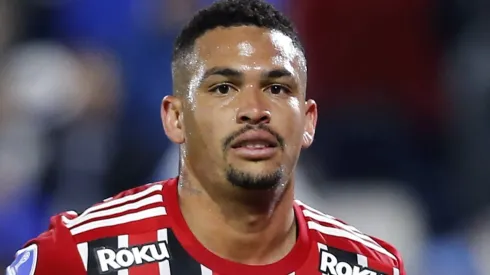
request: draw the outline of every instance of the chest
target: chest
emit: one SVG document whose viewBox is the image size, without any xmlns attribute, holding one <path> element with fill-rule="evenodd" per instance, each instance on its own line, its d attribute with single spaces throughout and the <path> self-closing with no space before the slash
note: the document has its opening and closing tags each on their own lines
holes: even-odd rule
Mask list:
<svg viewBox="0 0 490 275">
<path fill-rule="evenodd" d="M 363 256 L 332 247 L 323 246 L 319 248 L 318 244 L 312 244 L 307 253 L 308 257 L 298 260 L 297 268 L 289 274 L 274 273 L 274 269 L 268 268 L 244 271 L 239 264 L 234 263 L 221 259 L 222 261 L 212 260 L 205 254 L 190 252 L 186 249 L 190 244 L 185 240 L 178 240 L 174 233 L 171 229 L 162 229 L 155 232 L 150 232 L 141 234 L 123 235 L 99 239 L 79 244 L 77 247 L 88 275 L 110 274 L 115 275 L 244 275 L 248 274 L 255 275 L 381 275 L 398 275 L 394 268 L 384 266 Z"/>
</svg>

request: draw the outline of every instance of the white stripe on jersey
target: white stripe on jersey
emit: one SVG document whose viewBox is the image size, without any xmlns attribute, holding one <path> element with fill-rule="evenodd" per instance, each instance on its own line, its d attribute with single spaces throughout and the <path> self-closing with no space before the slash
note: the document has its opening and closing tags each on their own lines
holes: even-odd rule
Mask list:
<svg viewBox="0 0 490 275">
<path fill-rule="evenodd" d="M 201 265 L 201 275 L 213 275 L 213 274 L 212 270 L 211 270 L 203 265 Z"/>
<path fill-rule="evenodd" d="M 375 245 L 381 247 L 378 243 L 368 236 L 362 233 L 358 230 L 351 226 L 345 224 L 339 221 L 332 217 L 329 217 L 325 215 L 321 215 L 313 212 L 309 210 L 303 210 L 303 214 L 307 217 L 311 218 L 319 222 L 323 222 L 328 223 L 334 225 L 355 235 L 367 241 L 371 242 Z"/>
<path fill-rule="evenodd" d="M 301 206 L 315 213 L 332 218 L 334 218 L 333 216 L 326 214 L 316 209 L 311 207 L 299 200 L 295 200 L 296 203 Z"/>
<path fill-rule="evenodd" d="M 389 252 L 385 249 L 365 240 L 361 238 L 356 235 L 344 230 L 336 228 L 324 226 L 317 223 L 313 221 L 308 221 L 307 226 L 308 224 L 308 228 L 319 231 L 321 233 L 333 236 L 341 237 L 356 241 L 364 245 L 365 246 L 377 251 L 390 257 L 391 258 L 396 260 L 396 257 Z"/>
<path fill-rule="evenodd" d="M 119 235 L 118 237 L 117 235 L 118 243 L 118 249 L 123 248 L 128 248 L 129 246 L 129 235 Z"/>
<path fill-rule="evenodd" d="M 118 238 L 118 247 L 119 249 L 123 248 L 127 248 L 129 245 L 129 236 L 127 235 L 119 235 Z M 129 273 L 128 269 L 122 269 L 117 272 L 118 275 L 129 275 Z"/>
<path fill-rule="evenodd" d="M 303 211 L 304 214 L 308 213 L 310 217 L 319 221 L 331 223 L 348 231 L 357 233 L 362 235 L 368 238 L 372 241 L 377 244 L 377 243 L 359 230 L 353 226 L 344 223 L 332 216 L 321 212 L 321 211 L 315 209 L 305 204 L 300 201 L 296 200 L 297 203 L 305 208 Z"/>
<path fill-rule="evenodd" d="M 156 191 L 160 191 L 163 189 L 163 185 L 159 184 L 156 185 L 151 187 L 147 189 L 137 193 L 120 198 L 111 200 L 106 201 L 108 202 L 103 202 L 99 204 L 86 209 L 80 216 L 76 217 L 77 218 L 87 215 L 87 214 L 98 210 L 116 205 L 125 203 L 129 201 L 138 199 L 143 197 L 151 193 Z M 73 219 L 71 219 L 64 217 L 63 221 L 66 223 Z"/>
<path fill-rule="evenodd" d="M 338 220 L 334 217 L 311 207 L 298 200 L 295 200 L 295 202 L 303 207 L 308 210 L 318 215 L 328 218 L 337 222 L 341 224 L 341 226 L 345 227 L 345 228 L 355 232 L 363 234 L 362 233 L 362 232 L 353 226 L 346 224 L 343 223 Z"/>
<path fill-rule="evenodd" d="M 67 214 L 76 216 L 79 214 L 75 211 L 66 211 Z"/>
<path fill-rule="evenodd" d="M 132 203 L 126 204 L 113 208 L 108 209 L 78 217 L 72 220 L 67 221 L 66 224 L 68 228 L 72 228 L 82 223 L 92 219 L 121 213 L 123 212 L 140 208 L 144 206 L 159 202 L 163 202 L 163 199 L 161 195 L 158 194 Z"/>
<path fill-rule="evenodd" d="M 362 267 L 368 267 L 368 258 L 366 256 L 359 254 L 357 254 L 358 265 Z"/>
<path fill-rule="evenodd" d="M 72 229 L 70 231 L 72 235 L 76 235 L 81 233 L 99 228 L 107 227 L 141 220 L 148 218 L 166 215 L 166 211 L 165 207 L 156 207 L 154 208 L 148 209 L 137 212 L 116 217 L 108 219 L 96 221 L 91 222 Z"/>
<path fill-rule="evenodd" d="M 320 243 L 318 243 L 318 247 L 319 251 L 324 250 L 324 251 L 328 251 L 328 246 L 324 244 Z"/>
<path fill-rule="evenodd" d="M 400 275 L 400 272 L 398 268 L 394 268 L 393 273 L 393 275 Z"/>
<path fill-rule="evenodd" d="M 171 275 L 170 262 L 167 260 L 157 263 L 159 264 L 159 274 L 162 275 Z M 167 229 L 161 229 L 157 231 L 157 238 L 159 242 L 162 241 L 166 242 L 168 245 L 168 234 Z"/>
<path fill-rule="evenodd" d="M 77 248 L 83 263 L 85 269 L 87 272 L 88 254 L 88 243 L 86 242 L 78 244 L 77 243 Z"/>
</svg>

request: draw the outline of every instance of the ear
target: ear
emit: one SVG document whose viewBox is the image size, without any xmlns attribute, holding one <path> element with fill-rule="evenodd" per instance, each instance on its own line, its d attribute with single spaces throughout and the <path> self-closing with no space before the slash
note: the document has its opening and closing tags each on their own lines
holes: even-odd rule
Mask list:
<svg viewBox="0 0 490 275">
<path fill-rule="evenodd" d="M 305 104 L 305 126 L 303 135 L 303 139 L 302 148 L 306 148 L 310 147 L 313 142 L 314 138 L 315 132 L 318 116 L 317 109 L 317 105 L 315 101 L 310 99 L 311 100 L 306 101 Z"/>
<path fill-rule="evenodd" d="M 180 99 L 174 96 L 165 96 L 162 101 L 161 108 L 161 117 L 164 129 L 167 136 L 171 141 L 177 144 L 182 144 L 185 140 L 184 135 L 183 120 L 182 103 Z"/>
</svg>

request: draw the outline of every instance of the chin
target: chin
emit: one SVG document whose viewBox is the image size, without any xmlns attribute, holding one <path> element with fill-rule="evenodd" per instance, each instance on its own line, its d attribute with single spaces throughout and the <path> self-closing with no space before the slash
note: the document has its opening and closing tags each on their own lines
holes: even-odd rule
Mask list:
<svg viewBox="0 0 490 275">
<path fill-rule="evenodd" d="M 280 185 L 284 182 L 285 176 L 284 170 L 282 166 L 270 167 L 243 167 L 243 165 L 237 166 L 230 165 L 226 171 L 227 179 L 232 185 L 246 189 L 253 190 L 263 190 L 272 189 Z"/>
</svg>

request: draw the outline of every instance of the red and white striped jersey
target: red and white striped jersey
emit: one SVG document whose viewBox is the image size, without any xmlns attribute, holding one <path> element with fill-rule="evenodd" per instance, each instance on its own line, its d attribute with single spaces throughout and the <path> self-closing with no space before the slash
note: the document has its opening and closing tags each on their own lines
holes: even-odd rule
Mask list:
<svg viewBox="0 0 490 275">
<path fill-rule="evenodd" d="M 52 218 L 49 230 L 27 243 L 25 247 L 17 253 L 17 258 L 7 269 L 7 274 L 51 275 L 58 274 L 80 275 L 84 274 L 151 275 L 282 275 L 405 275 L 402 261 L 396 249 L 381 240 L 365 235 L 355 228 L 331 216 L 322 213 L 296 200 L 294 207 L 298 231 L 297 242 L 289 254 L 281 260 L 273 264 L 258 266 L 246 265 L 226 260 L 215 255 L 206 249 L 193 235 L 185 222 L 179 207 L 178 200 L 177 179 L 145 185 L 119 194 L 87 209 L 79 215 L 73 212 L 63 213 Z"/>
</svg>

